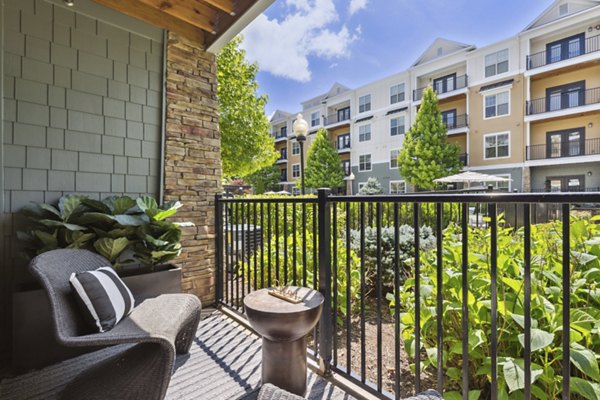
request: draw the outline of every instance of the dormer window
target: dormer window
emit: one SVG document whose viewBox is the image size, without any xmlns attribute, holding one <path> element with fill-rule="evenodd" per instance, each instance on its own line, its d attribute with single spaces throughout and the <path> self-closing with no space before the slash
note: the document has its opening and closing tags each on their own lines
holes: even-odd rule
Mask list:
<svg viewBox="0 0 600 400">
<path fill-rule="evenodd" d="M 569 11 L 569 4 L 567 3 L 560 5 L 558 11 L 558 15 L 561 16 L 567 15 Z"/>
<path fill-rule="evenodd" d="M 442 47 L 438 47 L 437 50 L 437 56 L 441 56 L 443 53 L 443 49 Z"/>
</svg>

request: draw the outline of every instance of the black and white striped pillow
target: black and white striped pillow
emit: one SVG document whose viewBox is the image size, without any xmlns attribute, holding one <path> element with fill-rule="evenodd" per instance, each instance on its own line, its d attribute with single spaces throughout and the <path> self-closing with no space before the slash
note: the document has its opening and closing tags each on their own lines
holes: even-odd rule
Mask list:
<svg viewBox="0 0 600 400">
<path fill-rule="evenodd" d="M 73 273 L 70 277 L 70 283 L 80 301 L 88 322 L 92 327 L 99 332 L 105 332 L 111 329 L 121 320 L 130 313 L 134 306 L 134 299 L 132 294 L 125 284 L 111 267 L 101 267 L 94 271 L 89 271 L 78 273 Z"/>
</svg>

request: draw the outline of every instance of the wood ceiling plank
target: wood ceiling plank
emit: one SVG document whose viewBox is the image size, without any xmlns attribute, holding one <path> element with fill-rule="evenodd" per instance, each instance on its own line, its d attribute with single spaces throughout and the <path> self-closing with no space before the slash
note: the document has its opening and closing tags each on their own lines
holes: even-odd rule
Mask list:
<svg viewBox="0 0 600 400">
<path fill-rule="evenodd" d="M 236 9 L 233 0 L 202 0 L 206 3 L 210 4 L 210 5 L 219 9 L 231 15 L 236 15 Z"/>
<path fill-rule="evenodd" d="M 217 10 L 198 0 L 137 0 L 147 5 L 179 19 L 213 34 L 217 31 L 215 27 L 217 16 Z"/>
<path fill-rule="evenodd" d="M 198 43 L 205 44 L 205 32 L 196 25 L 191 24 L 139 1 L 131 0 L 126 1 L 120 0 L 93 0 L 102 5 L 110 8 L 137 19 L 144 21 L 148 23 L 179 34 Z"/>
</svg>

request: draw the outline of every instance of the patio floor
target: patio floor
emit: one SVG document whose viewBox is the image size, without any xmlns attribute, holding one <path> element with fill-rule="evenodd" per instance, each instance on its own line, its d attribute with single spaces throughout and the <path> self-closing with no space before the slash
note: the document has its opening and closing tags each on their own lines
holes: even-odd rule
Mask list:
<svg viewBox="0 0 600 400">
<path fill-rule="evenodd" d="M 254 334 L 222 313 L 216 311 L 204 318 L 199 327 L 196 340 L 189 355 L 177 356 L 174 373 L 167 394 L 166 399 L 208 399 L 212 400 L 231 399 L 251 400 L 257 398 L 260 380 L 261 340 Z M 44 399 L 55 398 L 58 391 L 80 371 L 79 366 L 87 364 L 90 359 L 107 357 L 124 347 L 117 346 L 103 351 L 84 355 L 39 371 L 35 371 L 13 378 L 6 379 L 0 383 L 0 396 L 3 400 L 30 399 Z M 307 399 L 355 399 L 309 370 Z"/>
</svg>

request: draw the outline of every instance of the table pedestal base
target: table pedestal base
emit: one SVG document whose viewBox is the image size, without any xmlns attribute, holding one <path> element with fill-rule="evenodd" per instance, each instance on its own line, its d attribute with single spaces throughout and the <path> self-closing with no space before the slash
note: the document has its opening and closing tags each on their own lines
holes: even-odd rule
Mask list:
<svg viewBox="0 0 600 400">
<path fill-rule="evenodd" d="M 307 381 L 307 365 L 306 336 L 294 341 L 273 341 L 263 337 L 262 342 L 262 384 L 270 383 L 280 388 L 301 396 L 305 396 Z"/>
</svg>

